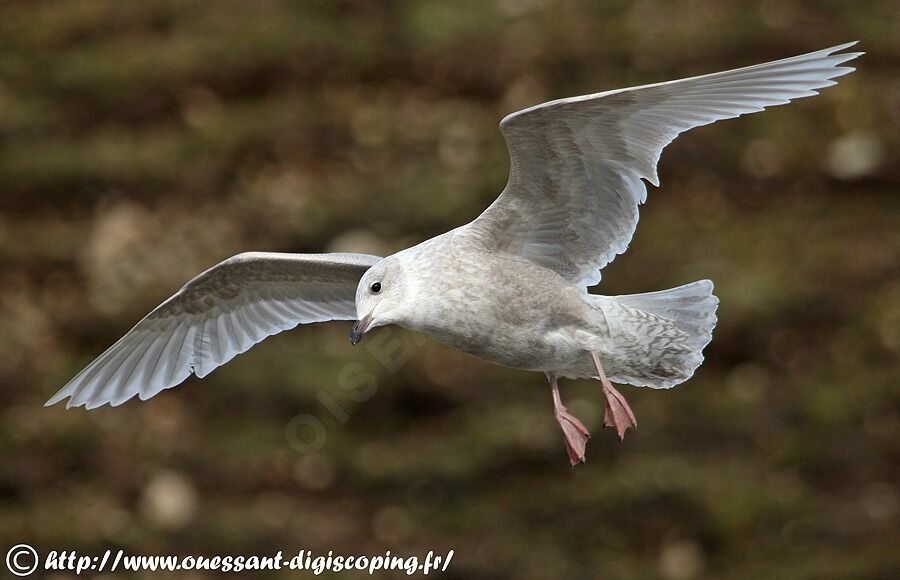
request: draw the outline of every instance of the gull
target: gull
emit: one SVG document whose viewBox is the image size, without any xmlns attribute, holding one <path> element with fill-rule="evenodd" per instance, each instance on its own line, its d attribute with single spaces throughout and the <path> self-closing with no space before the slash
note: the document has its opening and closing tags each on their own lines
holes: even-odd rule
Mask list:
<svg viewBox="0 0 900 580">
<path fill-rule="evenodd" d="M 391 324 L 429 335 L 441 342 L 496 364 L 545 373 L 571 465 L 584 462 L 589 429 L 564 406 L 557 387 L 559 377 L 599 379 L 605 400 L 604 426 L 614 427 L 620 439 L 636 422 L 634 411 L 612 382 L 664 390 L 688 380 L 703 361 L 702 351 L 712 338 L 718 300 L 708 279 L 657 292 L 615 296 L 592 295 L 587 289 L 600 283 L 600 270 L 626 249 L 637 227 L 639 206 L 646 201 L 646 182 L 658 187 L 657 164 L 663 148 L 686 130 L 813 95 L 855 69 L 840 65 L 864 53 L 844 52 L 853 42 L 781 60 L 723 72 L 551 101 L 507 115 L 499 124 L 511 158 L 508 183 L 497 199 L 474 221 L 386 257 L 349 253 L 303 254 L 247 252 L 233 256 L 197 276 L 150 313 L 72 379 L 45 404 L 51 405 L 68 398 L 67 407 L 118 406 L 137 395 L 143 401 L 179 384 L 194 373 L 200 379 L 265 338 L 298 325 L 331 320 L 355 320 L 349 339 L 355 345 L 372 329 Z"/>
</svg>

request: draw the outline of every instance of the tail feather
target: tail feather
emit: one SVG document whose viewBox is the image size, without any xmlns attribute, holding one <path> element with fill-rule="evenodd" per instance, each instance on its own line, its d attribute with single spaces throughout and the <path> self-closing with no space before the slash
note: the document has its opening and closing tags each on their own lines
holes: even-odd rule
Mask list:
<svg viewBox="0 0 900 580">
<path fill-rule="evenodd" d="M 695 334 L 698 340 L 705 339 L 702 346 L 706 346 L 711 338 L 711 332 L 717 321 L 716 312 L 719 301 L 713 293 L 713 283 L 709 280 L 701 280 L 671 289 L 641 294 L 618 296 L 614 298 L 621 304 L 671 320 L 679 329 Z"/>
<path fill-rule="evenodd" d="M 712 294 L 713 284 L 708 280 L 702 280 L 671 289 L 641 294 L 609 297 L 604 309 L 611 330 L 616 336 L 621 349 L 614 357 L 615 368 L 609 371 L 611 380 L 654 388 L 670 388 L 690 378 L 703 361 L 702 351 L 710 341 L 715 324 L 718 298 Z"/>
</svg>

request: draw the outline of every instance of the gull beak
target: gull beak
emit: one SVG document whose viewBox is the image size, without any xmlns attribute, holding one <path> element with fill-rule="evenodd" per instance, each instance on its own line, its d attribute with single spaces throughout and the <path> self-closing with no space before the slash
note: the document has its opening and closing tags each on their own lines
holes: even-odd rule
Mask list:
<svg viewBox="0 0 900 580">
<path fill-rule="evenodd" d="M 349 337 L 352 345 L 355 345 L 361 341 L 363 336 L 371 325 L 372 315 L 370 314 L 355 322 L 352 329 Z"/>
</svg>

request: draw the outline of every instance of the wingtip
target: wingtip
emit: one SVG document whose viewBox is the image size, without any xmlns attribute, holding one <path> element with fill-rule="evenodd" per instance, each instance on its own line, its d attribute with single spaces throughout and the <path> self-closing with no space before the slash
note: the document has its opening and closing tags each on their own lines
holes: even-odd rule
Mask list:
<svg viewBox="0 0 900 580">
<path fill-rule="evenodd" d="M 824 50 L 831 54 L 836 53 L 845 50 L 858 44 L 860 40 L 855 40 L 833 46 Z"/>
<path fill-rule="evenodd" d="M 848 48 L 858 43 L 855 41 L 853 42 L 838 48 L 832 52 L 830 56 L 844 57 L 841 63 L 846 62 L 853 60 L 865 55 L 867 53 L 865 51 L 861 51 L 841 52 L 846 48 Z"/>
<path fill-rule="evenodd" d="M 49 407 L 59 404 L 66 399 L 65 409 L 67 410 L 79 407 L 83 407 L 87 410 L 93 410 L 107 403 L 105 402 L 75 401 L 76 397 L 72 394 L 61 391 L 43 403 L 44 408 Z"/>
<path fill-rule="evenodd" d="M 43 406 L 46 407 L 54 406 L 71 395 L 65 392 L 65 389 L 62 389 L 55 394 L 49 399 L 45 402 Z"/>
</svg>

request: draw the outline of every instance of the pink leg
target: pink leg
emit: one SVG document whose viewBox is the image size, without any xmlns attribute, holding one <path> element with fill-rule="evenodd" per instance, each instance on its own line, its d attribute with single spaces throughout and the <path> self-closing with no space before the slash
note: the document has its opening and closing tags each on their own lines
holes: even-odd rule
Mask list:
<svg viewBox="0 0 900 580">
<path fill-rule="evenodd" d="M 585 462 L 585 448 L 590 435 L 588 431 L 578 418 L 572 415 L 562 403 L 560 398 L 556 376 L 548 374 L 548 379 L 551 385 L 554 405 L 555 417 L 563 432 L 567 451 L 572 466 Z"/>
<path fill-rule="evenodd" d="M 604 421 L 604 425 L 615 428 L 621 441 L 624 437 L 625 431 L 630 427 L 636 428 L 637 424 L 634 414 L 623 395 L 614 388 L 606 376 L 599 358 L 596 353 L 590 352 L 603 387 L 603 391 L 606 399 L 606 403 Z"/>
</svg>

